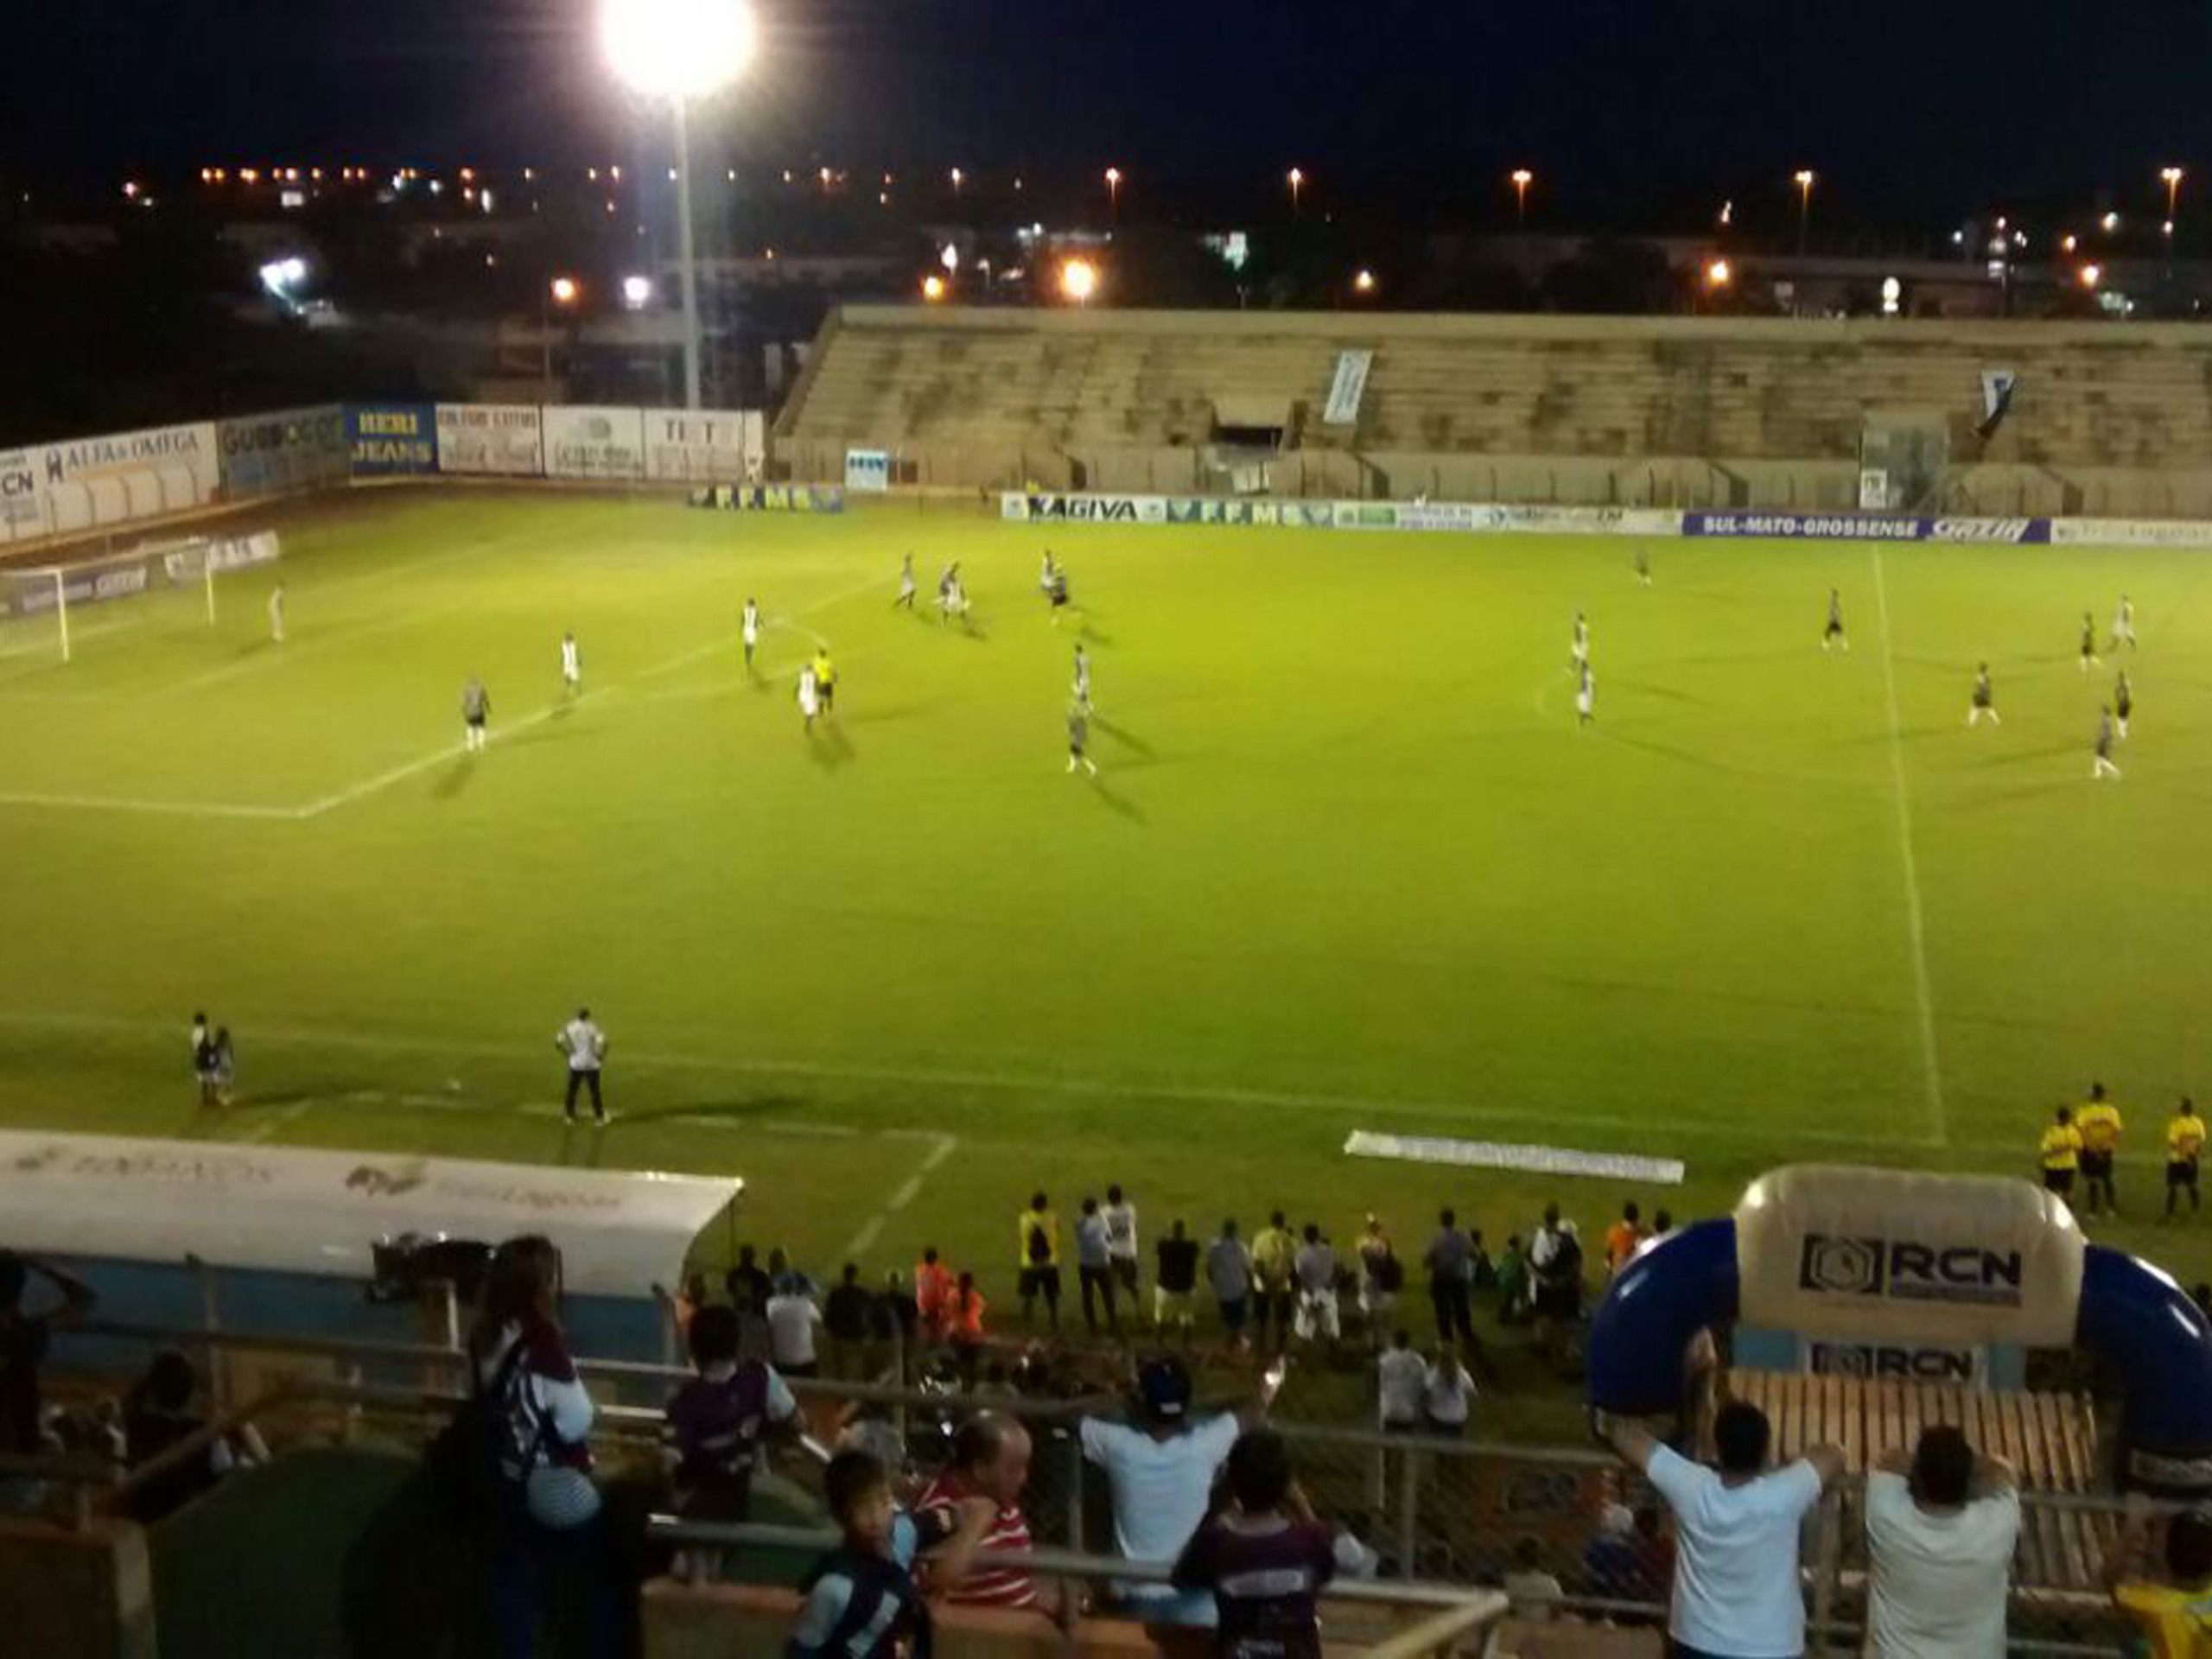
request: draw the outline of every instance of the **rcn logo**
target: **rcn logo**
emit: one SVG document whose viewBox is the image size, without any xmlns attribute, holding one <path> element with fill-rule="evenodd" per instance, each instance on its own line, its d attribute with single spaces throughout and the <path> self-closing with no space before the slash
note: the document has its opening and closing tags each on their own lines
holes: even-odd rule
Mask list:
<svg viewBox="0 0 2212 1659">
<path fill-rule="evenodd" d="M 1819 1294 L 1918 1301 L 1951 1302 L 2016 1306 L 2021 1306 L 2024 1259 L 2018 1251 L 1996 1251 L 1976 1246 L 1936 1246 L 1914 1241 L 1807 1234 L 1802 1245 L 1799 1288 Z"/>
</svg>

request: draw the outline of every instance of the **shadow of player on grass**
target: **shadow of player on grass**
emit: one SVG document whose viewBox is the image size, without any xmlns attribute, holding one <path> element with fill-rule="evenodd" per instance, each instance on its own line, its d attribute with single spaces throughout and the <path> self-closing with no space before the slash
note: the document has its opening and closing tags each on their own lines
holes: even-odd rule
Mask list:
<svg viewBox="0 0 2212 1659">
<path fill-rule="evenodd" d="M 1137 754 L 1147 759 L 1155 758 L 1158 752 L 1151 745 L 1129 728 L 1116 724 L 1094 711 L 1090 716 L 1091 722 L 1099 731 Z"/>
<path fill-rule="evenodd" d="M 432 788 L 433 798 L 449 801 L 461 794 L 474 776 L 476 755 L 464 753 L 440 772 Z"/>
<path fill-rule="evenodd" d="M 1147 817 L 1134 800 L 1116 791 L 1103 776 L 1094 776 L 1088 780 L 1091 791 L 1100 802 L 1116 815 L 1139 824 L 1148 823 Z"/>
<path fill-rule="evenodd" d="M 851 762 L 856 754 L 854 747 L 841 726 L 825 721 L 821 730 L 810 734 L 809 754 L 817 766 L 833 772 Z"/>
</svg>

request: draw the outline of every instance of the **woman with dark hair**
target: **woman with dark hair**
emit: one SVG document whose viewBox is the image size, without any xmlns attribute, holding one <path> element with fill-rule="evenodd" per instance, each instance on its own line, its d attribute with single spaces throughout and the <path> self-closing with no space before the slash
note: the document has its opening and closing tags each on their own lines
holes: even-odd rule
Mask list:
<svg viewBox="0 0 2212 1659">
<path fill-rule="evenodd" d="M 515 1497 L 496 1538 L 493 1597 L 502 1659 L 529 1659 L 547 1579 L 573 1582 L 581 1597 L 588 1654 L 613 1654 L 616 1627 L 610 1555 L 588 1440 L 594 1411 L 556 1315 L 562 1273 L 558 1252 L 546 1237 L 526 1235 L 501 1243 L 491 1258 L 468 1345 L 475 1387 L 496 1402 L 503 1421 L 499 1470 Z"/>
</svg>

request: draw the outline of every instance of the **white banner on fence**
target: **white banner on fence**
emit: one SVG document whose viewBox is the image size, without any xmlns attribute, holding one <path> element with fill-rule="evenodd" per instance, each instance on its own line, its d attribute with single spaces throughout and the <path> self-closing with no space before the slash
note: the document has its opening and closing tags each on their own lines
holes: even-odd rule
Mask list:
<svg viewBox="0 0 2212 1659">
<path fill-rule="evenodd" d="M 1472 534 L 1521 533 L 1669 537 L 1681 533 L 1683 514 L 1676 510 L 1558 506 L 1516 506 L 1468 503 L 1268 500 L 1194 497 L 1128 496 L 1094 493 L 1007 492 L 1001 494 L 1001 516 L 1009 520 L 1156 524 L 1228 523 L 1283 524 L 1300 526 Z"/>
<path fill-rule="evenodd" d="M 48 530 L 56 533 L 86 530 L 199 507 L 215 499 L 219 483 L 219 454 L 214 423 L 203 422 L 77 439 L 41 447 L 34 454 L 36 486 L 44 497 Z"/>
<path fill-rule="evenodd" d="M 2212 523 L 2171 520 L 2131 520 L 2090 518 L 2056 518 L 2050 521 L 2050 540 L 2054 544 L 2187 548 L 2212 546 Z"/>
<path fill-rule="evenodd" d="M 29 448 L 0 452 L 0 541 L 29 538 L 45 534 L 48 526 L 44 492 L 41 486 L 36 452 Z"/>
<path fill-rule="evenodd" d="M 549 476 L 582 479 L 641 479 L 645 475 L 643 411 L 634 408 L 546 406 L 543 412 L 545 471 Z"/>
<path fill-rule="evenodd" d="M 1371 350 L 1348 350 L 1338 353 L 1331 388 L 1325 405 L 1324 423 L 1329 425 L 1350 425 L 1357 423 L 1359 408 L 1370 371 L 1374 354 Z"/>
<path fill-rule="evenodd" d="M 887 492 L 890 486 L 892 458 L 888 450 L 849 448 L 845 452 L 844 486 L 849 493 L 880 493 Z"/>
<path fill-rule="evenodd" d="M 435 410 L 438 469 L 442 473 L 539 477 L 545 470 L 541 412 L 537 405 L 439 404 Z"/>
<path fill-rule="evenodd" d="M 730 410 L 645 410 L 641 411 L 645 446 L 646 477 L 663 480 L 731 484 L 753 477 L 764 438 L 760 412 Z"/>
</svg>

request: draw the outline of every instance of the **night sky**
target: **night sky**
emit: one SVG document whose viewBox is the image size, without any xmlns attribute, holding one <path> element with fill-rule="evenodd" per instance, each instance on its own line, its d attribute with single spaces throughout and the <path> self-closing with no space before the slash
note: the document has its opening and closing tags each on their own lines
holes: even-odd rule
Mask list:
<svg viewBox="0 0 2212 1659">
<path fill-rule="evenodd" d="M 2159 164 L 2178 160 L 2212 190 L 2212 6 L 2201 0 L 1947 0 L 1884 7 L 1724 0 L 1556 0 L 1540 5 L 1232 0 L 764 0 L 766 56 L 706 125 L 739 159 L 910 168 L 1024 166 L 1041 178 L 1121 163 L 1133 178 L 1267 189 L 1293 160 L 1315 175 L 1318 189 L 1465 190 L 1495 209 L 1503 166 L 1526 161 L 1552 213 L 1602 218 L 1761 191 L 1786 202 L 1790 168 L 1820 169 L 1823 210 L 1845 217 L 1936 219 L 2005 201 L 2154 201 Z M 637 154 L 648 124 L 607 84 L 592 47 L 588 0 L 67 0 L 14 34 L 0 129 L 0 164 L 32 176 L 107 177 L 125 165 L 189 167 L 214 161 L 541 163 Z"/>
</svg>

